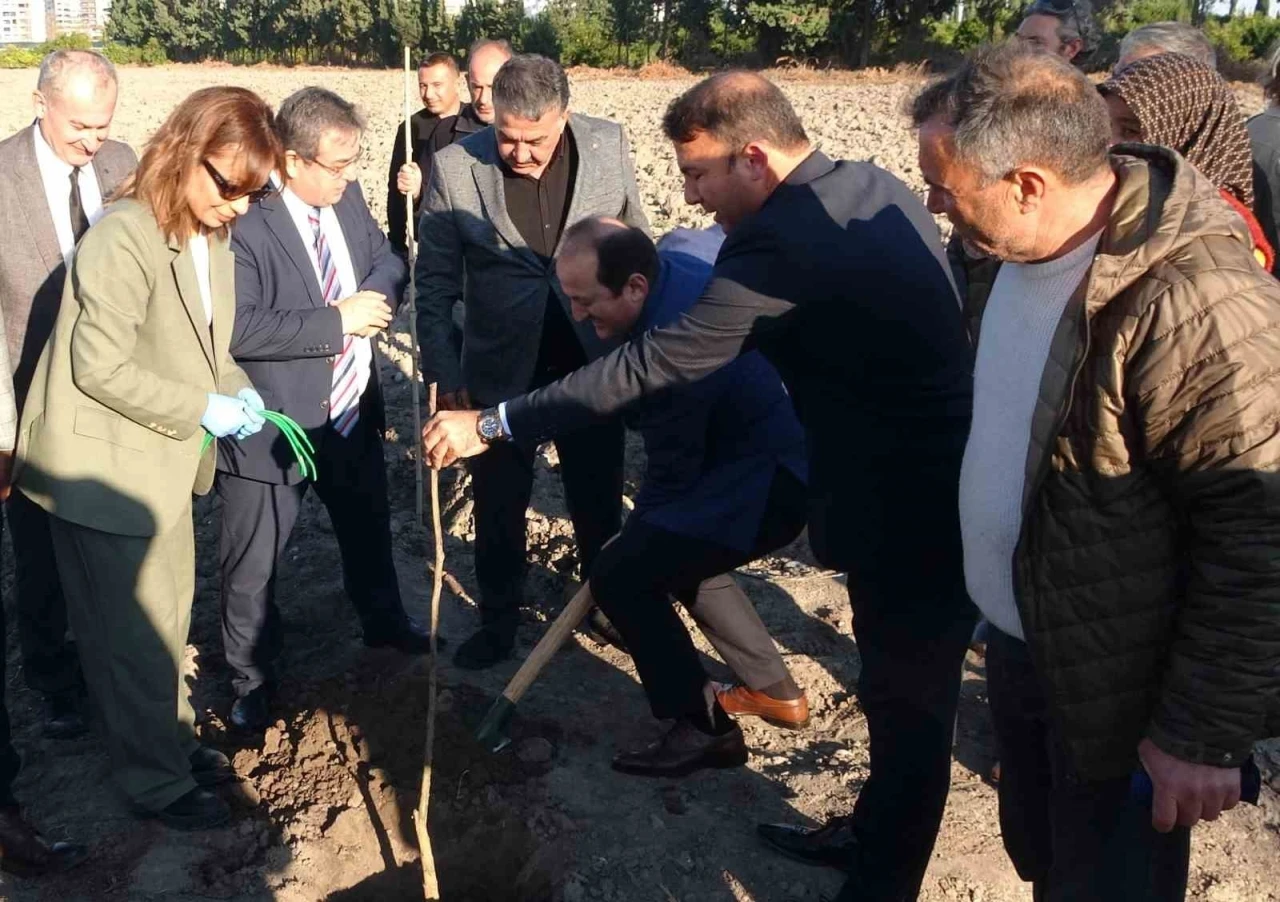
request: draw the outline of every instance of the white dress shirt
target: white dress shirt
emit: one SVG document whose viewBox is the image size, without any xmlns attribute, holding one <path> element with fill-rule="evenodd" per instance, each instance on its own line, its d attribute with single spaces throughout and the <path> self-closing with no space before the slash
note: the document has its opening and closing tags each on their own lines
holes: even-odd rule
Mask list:
<svg viewBox="0 0 1280 902">
<path fill-rule="evenodd" d="M 202 304 L 206 318 L 206 324 L 212 326 L 213 311 L 211 290 L 209 249 L 207 236 L 203 234 L 198 234 L 189 240 L 189 246 L 194 265 Z"/>
<path fill-rule="evenodd" d="M 68 266 L 73 255 L 75 244 L 70 214 L 71 174 L 73 166 L 58 158 L 43 136 L 38 122 L 31 127 L 36 157 L 46 197 L 54 225 L 59 247 Z M 91 227 L 103 215 L 103 202 L 96 173 L 91 162 L 81 167 L 78 179 L 82 208 Z"/>
<path fill-rule="evenodd" d="M 336 268 L 340 291 L 339 298 L 344 299 L 359 289 L 348 245 L 340 223 L 332 206 L 319 208 L 320 226 Z M 315 235 L 309 220 L 310 215 L 317 209 L 302 200 L 287 186 L 280 193 L 299 233 L 317 279 L 317 283 L 322 285 L 319 261 L 315 252 Z M 356 381 L 362 393 L 367 386 L 372 370 L 373 355 L 371 338 L 353 337 L 353 349 L 355 353 Z"/>
</svg>

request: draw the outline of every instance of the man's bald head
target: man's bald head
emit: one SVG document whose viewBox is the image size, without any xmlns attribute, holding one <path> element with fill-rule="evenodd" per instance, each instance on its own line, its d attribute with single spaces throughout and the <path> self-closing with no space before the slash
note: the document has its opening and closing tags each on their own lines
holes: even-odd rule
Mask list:
<svg viewBox="0 0 1280 902">
<path fill-rule="evenodd" d="M 495 113 L 492 101 L 492 86 L 498 70 L 514 55 L 510 44 L 503 40 L 491 40 L 485 39 L 475 42 L 468 51 L 467 64 L 467 79 L 474 111 L 478 119 L 487 124 L 493 124 Z"/>
<path fill-rule="evenodd" d="M 99 90 L 116 88 L 117 78 L 115 67 L 106 57 L 97 52 L 84 50 L 57 50 L 46 55 L 40 65 L 36 89 L 48 98 L 59 96 L 69 88 L 78 89 L 82 83 Z"/>
<path fill-rule="evenodd" d="M 809 147 L 809 140 L 800 119 L 789 101 L 778 87 L 758 74 L 742 71 L 731 71 L 707 78 L 671 102 L 663 119 L 663 129 L 669 139 L 677 143 L 689 143 L 702 133 L 736 149 L 753 142 L 766 142 L 780 149 L 794 151 Z"/>
<path fill-rule="evenodd" d="M 565 232 L 559 256 L 586 251 L 594 252 L 598 244 L 608 236 L 627 231 L 630 227 L 617 218 L 604 216 L 592 216 L 578 221 L 568 228 Z"/>
<path fill-rule="evenodd" d="M 556 260 L 556 267 L 561 286 L 570 300 L 574 318 L 578 321 L 590 320 L 601 338 L 621 337 L 633 328 L 659 275 L 660 265 L 656 249 L 651 239 L 641 230 L 612 217 L 590 217 L 579 221 L 566 230 L 561 248 Z"/>
<path fill-rule="evenodd" d="M 42 61 L 33 100 L 41 134 L 59 159 L 75 167 L 88 164 L 109 135 L 117 98 L 116 68 L 103 56 L 93 51 L 59 50 L 48 54 Z"/>
</svg>

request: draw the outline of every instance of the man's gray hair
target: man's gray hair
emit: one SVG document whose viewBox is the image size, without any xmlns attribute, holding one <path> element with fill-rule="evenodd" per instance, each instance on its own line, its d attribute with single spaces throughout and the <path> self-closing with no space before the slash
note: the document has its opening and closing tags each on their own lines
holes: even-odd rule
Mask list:
<svg viewBox="0 0 1280 902">
<path fill-rule="evenodd" d="M 1119 59 L 1124 59 L 1134 54 L 1153 55 L 1160 53 L 1179 53 L 1193 58 L 1213 69 L 1217 67 L 1216 51 L 1205 33 L 1197 27 L 1177 21 L 1165 21 L 1144 25 L 1130 32 L 1122 39 L 1119 49 Z"/>
<path fill-rule="evenodd" d="M 1094 17 L 1092 3 L 1088 0 L 1034 0 L 1024 14 L 1024 18 L 1031 15 L 1047 15 L 1058 19 L 1057 36 L 1063 42 L 1079 39 L 1083 46 L 1078 58 L 1081 62 L 1098 47 L 1100 30 Z"/>
<path fill-rule="evenodd" d="M 81 73 L 93 76 L 99 86 L 117 85 L 116 69 L 109 59 L 96 51 L 63 49 L 51 52 L 45 56 L 40 64 L 37 83 L 37 89 L 48 98 L 57 96 L 64 90 L 67 80 L 74 74 Z"/>
<path fill-rule="evenodd" d="M 1070 185 L 1084 182 L 1107 165 L 1111 131 L 1107 106 L 1092 83 L 1070 63 L 1015 41 L 982 48 L 972 53 L 957 71 L 925 88 L 912 103 L 911 114 L 915 128 L 939 117 L 954 130 L 955 155 L 963 162 L 976 168 L 987 183 L 1001 178 L 1017 167 L 1034 164 L 1051 169 Z"/>
<path fill-rule="evenodd" d="M 326 131 L 335 130 L 346 133 L 354 132 L 361 133 L 365 130 L 365 119 L 354 105 L 328 89 L 310 85 L 287 97 L 281 104 L 276 116 L 276 127 L 284 149 L 293 151 L 305 159 L 314 160 L 318 151 L 319 142 Z"/>
<path fill-rule="evenodd" d="M 513 56 L 499 69 L 492 87 L 494 108 L 527 120 L 537 120 L 553 109 L 563 113 L 568 107 L 570 93 L 567 75 L 559 63 L 542 56 L 533 54 L 518 54 Z"/>
</svg>

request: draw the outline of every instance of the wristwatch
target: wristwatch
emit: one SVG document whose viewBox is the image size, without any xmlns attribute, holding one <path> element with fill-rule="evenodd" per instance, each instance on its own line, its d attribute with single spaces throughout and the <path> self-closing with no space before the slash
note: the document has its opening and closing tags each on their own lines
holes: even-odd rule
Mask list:
<svg viewBox="0 0 1280 902">
<path fill-rule="evenodd" d="M 483 410 L 477 422 L 477 432 L 482 441 L 487 444 L 499 441 L 509 440 L 511 436 L 504 427 L 497 407 Z"/>
</svg>

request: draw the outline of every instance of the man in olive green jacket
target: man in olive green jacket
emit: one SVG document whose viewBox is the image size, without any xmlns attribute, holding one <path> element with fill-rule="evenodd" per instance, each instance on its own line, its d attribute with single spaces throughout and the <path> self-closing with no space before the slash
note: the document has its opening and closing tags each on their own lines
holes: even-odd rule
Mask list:
<svg viewBox="0 0 1280 902">
<path fill-rule="evenodd" d="M 1179 900 L 1185 894 L 1190 827 L 1236 805 L 1253 743 L 1276 731 L 1280 680 L 1280 285 L 1253 260 L 1248 229 L 1207 180 L 1172 151 L 1146 146 L 1109 147 L 1107 110 L 1086 78 L 1053 57 L 1008 45 L 978 52 L 955 74 L 923 91 L 913 110 L 931 212 L 947 214 L 966 243 L 1002 262 L 987 292 L 966 292 L 978 339 L 973 423 L 962 467 L 960 501 L 966 584 L 993 628 L 988 647 L 988 686 L 1001 762 L 1001 820 L 1006 848 L 1039 900 Z"/>
</svg>

